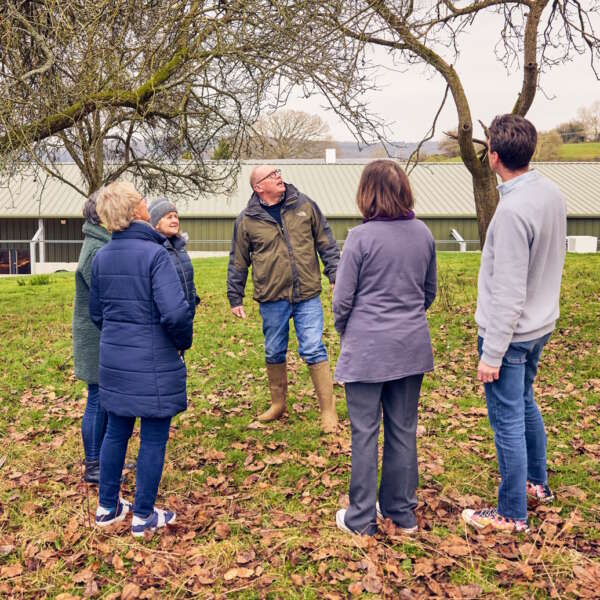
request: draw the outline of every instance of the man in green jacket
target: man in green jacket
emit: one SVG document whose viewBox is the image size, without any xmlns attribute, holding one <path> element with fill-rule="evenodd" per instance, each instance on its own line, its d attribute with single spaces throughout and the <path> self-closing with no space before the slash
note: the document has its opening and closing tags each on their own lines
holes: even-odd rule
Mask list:
<svg viewBox="0 0 600 600">
<path fill-rule="evenodd" d="M 251 264 L 255 299 L 259 304 L 265 340 L 266 363 L 272 406 L 257 418 L 263 422 L 278 419 L 285 413 L 287 385 L 286 361 L 289 333 L 289 319 L 293 318 L 299 346 L 299 354 L 307 362 L 320 405 L 322 430 L 326 433 L 334 432 L 337 425 L 337 415 L 333 393 L 333 384 L 326 350 L 322 340 L 323 314 L 320 298 L 321 288 L 321 276 L 317 252 L 323 262 L 325 274 L 333 287 L 339 258 L 339 250 L 328 223 L 315 202 L 282 179 L 280 171 L 269 164 L 254 167 L 250 177 L 250 185 L 254 191 L 246 207 L 240 214 L 235 223 L 228 267 L 227 292 L 232 312 L 237 318 L 246 318 L 243 301 L 248 269 Z"/>
</svg>

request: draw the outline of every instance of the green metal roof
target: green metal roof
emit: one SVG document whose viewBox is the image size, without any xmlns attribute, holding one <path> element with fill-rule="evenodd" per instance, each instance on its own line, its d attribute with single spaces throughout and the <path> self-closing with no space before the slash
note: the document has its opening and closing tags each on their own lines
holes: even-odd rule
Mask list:
<svg viewBox="0 0 600 600">
<path fill-rule="evenodd" d="M 331 165 L 319 160 L 279 160 L 268 162 L 281 169 L 285 181 L 290 182 L 317 202 L 327 217 L 350 217 L 359 216 L 355 203 L 355 194 L 361 173 L 368 160 L 339 160 Z M 421 163 L 411 172 L 410 179 L 415 198 L 417 215 L 423 217 L 473 217 L 475 213 L 471 177 L 462 163 Z M 83 199 L 71 186 L 56 179 L 39 179 L 27 175 L 14 179 L 10 183 L 0 182 L 0 217 L 26 218 L 37 217 L 80 217 Z M 600 217 L 600 163 L 592 162 L 535 163 L 535 168 L 558 184 L 566 197 L 569 216 Z M 253 167 L 263 161 L 244 161 L 241 165 L 237 189 L 231 195 L 215 194 L 193 200 L 172 197 L 182 217 L 234 217 L 244 208 L 250 196 L 249 175 Z M 66 164 L 60 168 L 64 178 L 74 182 L 81 181 L 76 165 Z"/>
</svg>

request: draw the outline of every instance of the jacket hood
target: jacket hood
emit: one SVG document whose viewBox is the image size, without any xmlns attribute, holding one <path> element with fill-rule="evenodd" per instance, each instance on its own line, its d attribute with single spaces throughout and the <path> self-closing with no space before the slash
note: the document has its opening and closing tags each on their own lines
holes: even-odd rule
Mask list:
<svg viewBox="0 0 600 600">
<path fill-rule="evenodd" d="M 95 238 L 101 241 L 106 242 L 110 241 L 112 235 L 104 227 L 90 223 L 86 221 L 82 227 L 82 231 L 84 235 L 90 237 Z"/>
<path fill-rule="evenodd" d="M 113 233 L 113 239 L 145 239 L 163 245 L 167 238 L 165 236 L 156 230 L 147 222 L 138 220 L 134 220 L 126 229 Z"/>
</svg>

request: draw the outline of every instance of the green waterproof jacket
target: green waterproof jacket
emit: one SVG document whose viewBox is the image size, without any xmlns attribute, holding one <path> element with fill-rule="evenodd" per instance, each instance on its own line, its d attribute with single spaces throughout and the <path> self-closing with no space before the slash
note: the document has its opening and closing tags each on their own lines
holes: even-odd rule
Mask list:
<svg viewBox="0 0 600 600">
<path fill-rule="evenodd" d="M 321 293 L 321 276 L 317 252 L 324 265 L 324 272 L 331 283 L 335 283 L 335 275 L 339 259 L 339 250 L 328 223 L 315 202 L 300 192 L 292 184 L 287 184 L 281 211 L 282 226 L 262 208 L 258 196 L 254 193 L 251 197 L 246 208 L 241 212 L 235 222 L 227 276 L 227 294 L 231 307 L 242 305 L 249 266 L 252 265 L 252 277 L 254 288 L 254 300 L 264 302 L 284 299 L 295 303 L 315 297 Z"/>
<path fill-rule="evenodd" d="M 84 240 L 75 275 L 75 294 L 72 327 L 74 371 L 77 378 L 85 381 L 89 384 L 98 384 L 99 350 L 100 330 L 92 323 L 89 312 L 89 301 L 91 281 L 91 266 L 94 258 L 99 249 L 111 240 L 111 234 L 101 226 L 85 222 L 82 229 L 84 236 Z"/>
</svg>

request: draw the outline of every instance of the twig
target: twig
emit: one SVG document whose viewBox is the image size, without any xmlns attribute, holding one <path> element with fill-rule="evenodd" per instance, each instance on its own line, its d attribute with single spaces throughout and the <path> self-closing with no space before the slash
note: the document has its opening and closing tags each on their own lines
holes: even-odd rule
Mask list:
<svg viewBox="0 0 600 600">
<path fill-rule="evenodd" d="M 435 128 L 439 117 L 447 99 L 450 88 L 447 83 L 442 101 L 436 113 L 431 127 L 429 131 L 423 139 L 419 143 L 408 159 L 405 165 L 405 169 L 408 176 L 416 166 L 419 160 L 419 153 L 422 146 L 425 142 L 431 140 L 435 133 Z M 415 159 L 411 168 L 411 161 L 413 161 L 413 156 Z"/>
</svg>

